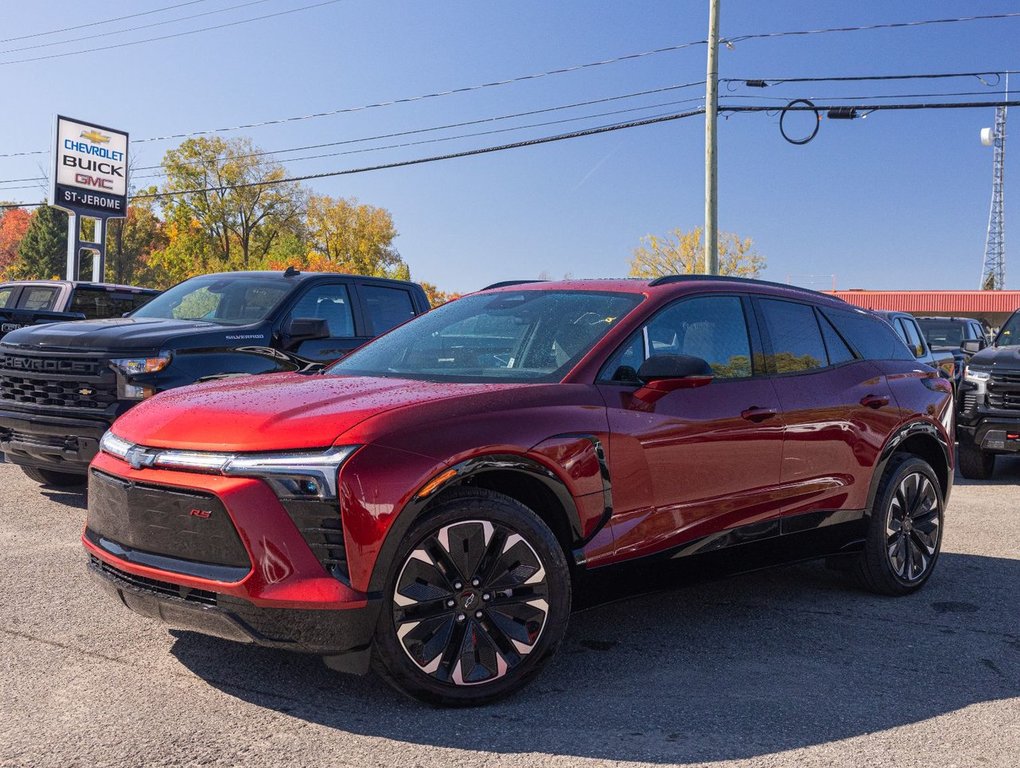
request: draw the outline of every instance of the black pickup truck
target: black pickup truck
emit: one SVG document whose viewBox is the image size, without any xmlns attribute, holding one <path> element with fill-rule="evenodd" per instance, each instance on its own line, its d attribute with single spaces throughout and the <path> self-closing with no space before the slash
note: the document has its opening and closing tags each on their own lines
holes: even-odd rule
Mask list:
<svg viewBox="0 0 1020 768">
<path fill-rule="evenodd" d="M 991 346 L 984 348 L 981 340 L 965 340 L 962 344 L 964 350 L 972 355 L 967 363 L 958 399 L 957 433 L 960 473 L 968 479 L 987 479 L 993 475 L 996 455 L 1020 452 L 1020 310 L 1016 310 L 1000 329 Z"/>
<path fill-rule="evenodd" d="M 117 317 L 138 308 L 160 293 L 156 290 L 131 286 L 73 281 L 38 280 L 9 282 L 0 284 L 0 339 L 9 332 L 26 326 L 63 321 Z"/>
<path fill-rule="evenodd" d="M 343 274 L 301 273 L 291 268 L 284 272 L 245 272 L 204 275 L 180 283 L 124 318 L 59 323 L 14 330 L 0 344 L 0 451 L 38 482 L 56 486 L 72 486 L 85 482 L 87 466 L 98 450 L 98 442 L 115 418 L 140 401 L 160 391 L 226 376 L 315 369 L 340 357 L 375 336 L 430 308 L 422 286 L 410 282 Z"/>
</svg>

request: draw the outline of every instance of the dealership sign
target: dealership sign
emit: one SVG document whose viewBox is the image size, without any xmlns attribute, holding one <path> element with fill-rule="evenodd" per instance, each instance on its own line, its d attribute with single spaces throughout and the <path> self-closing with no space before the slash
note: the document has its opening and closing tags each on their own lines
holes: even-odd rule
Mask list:
<svg viewBox="0 0 1020 768">
<path fill-rule="evenodd" d="M 57 116 L 53 177 L 53 200 L 55 206 L 79 215 L 103 218 L 125 218 L 127 210 L 128 133 L 64 117 Z"/>
</svg>

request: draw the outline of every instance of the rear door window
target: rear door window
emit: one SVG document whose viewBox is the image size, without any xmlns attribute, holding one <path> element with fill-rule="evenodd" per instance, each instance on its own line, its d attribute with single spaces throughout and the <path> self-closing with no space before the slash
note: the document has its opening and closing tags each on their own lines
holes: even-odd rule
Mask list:
<svg viewBox="0 0 1020 768">
<path fill-rule="evenodd" d="M 16 298 L 17 290 L 15 286 L 9 286 L 5 287 L 0 287 L 0 309 L 9 308 L 13 308 Z"/>
<path fill-rule="evenodd" d="M 826 367 L 829 362 L 821 331 L 816 320 L 814 310 L 810 305 L 771 299 L 760 299 L 759 303 L 771 344 L 771 353 L 768 357 L 770 371 L 780 374 L 802 372 Z"/>
<path fill-rule="evenodd" d="M 52 309 L 56 301 L 60 289 L 56 287 L 42 287 L 30 286 L 24 288 L 19 303 L 19 308 L 30 310 L 43 311 Z"/>
<path fill-rule="evenodd" d="M 842 363 L 851 361 L 855 358 L 853 353 L 829 321 L 822 315 L 819 312 L 817 316 L 821 329 L 823 338 L 828 355 L 829 365 L 838 365 Z"/>
<path fill-rule="evenodd" d="M 366 284 L 361 284 L 358 289 L 363 302 L 365 313 L 369 321 L 373 334 L 379 335 L 408 320 L 415 316 L 415 312 L 410 293 L 404 289 Z"/>
<path fill-rule="evenodd" d="M 69 311 L 83 313 L 87 319 L 97 319 L 119 317 L 137 307 L 132 294 L 101 289 L 80 288 L 75 290 Z"/>
</svg>

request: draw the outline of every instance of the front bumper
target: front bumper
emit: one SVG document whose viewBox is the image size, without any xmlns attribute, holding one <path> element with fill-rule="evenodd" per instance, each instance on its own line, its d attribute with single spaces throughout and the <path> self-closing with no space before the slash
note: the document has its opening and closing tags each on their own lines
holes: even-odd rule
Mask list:
<svg viewBox="0 0 1020 768">
<path fill-rule="evenodd" d="M 327 571 L 296 522 L 305 518 L 290 514 L 266 483 L 256 479 L 223 477 L 153 469 L 134 470 L 124 462 L 101 452 L 93 463 L 95 493 L 90 489 L 90 509 L 82 543 L 88 553 L 90 572 L 119 602 L 138 613 L 178 627 L 237 641 L 329 656 L 364 653 L 370 645 L 380 606 L 379 597 L 358 591 Z M 114 498 L 119 487 L 127 488 L 127 501 Z"/>
<path fill-rule="evenodd" d="M 4 453 L 9 461 L 15 464 L 33 466 L 74 474 L 85 475 L 89 464 L 98 452 L 100 439 L 109 427 L 110 421 L 85 418 L 69 418 L 32 414 L 10 410 L 0 410 L 0 452 Z"/>
<path fill-rule="evenodd" d="M 969 424 L 957 424 L 957 439 L 964 439 L 984 451 L 1009 453 L 1010 452 L 1020 452 L 1020 417 L 1014 418 L 992 415 L 981 417 Z"/>
</svg>

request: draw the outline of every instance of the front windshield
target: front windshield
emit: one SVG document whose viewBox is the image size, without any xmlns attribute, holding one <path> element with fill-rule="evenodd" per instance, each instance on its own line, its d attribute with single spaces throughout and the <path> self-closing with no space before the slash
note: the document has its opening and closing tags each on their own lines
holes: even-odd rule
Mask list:
<svg viewBox="0 0 1020 768">
<path fill-rule="evenodd" d="M 995 341 L 996 346 L 1015 346 L 1020 345 L 1020 312 L 1015 312 L 1001 329 Z"/>
<path fill-rule="evenodd" d="M 190 279 L 168 290 L 131 314 L 132 318 L 152 318 L 203 321 L 224 325 L 245 325 L 260 322 L 279 304 L 290 291 L 292 284 L 279 278 L 230 275 L 208 275 Z"/>
<path fill-rule="evenodd" d="M 328 369 L 327 373 L 422 379 L 433 381 L 483 382 L 493 380 L 518 382 L 558 381 L 595 343 L 642 299 L 640 295 L 591 291 L 529 290 L 475 294 L 451 302 L 401 326 L 358 350 Z"/>
<path fill-rule="evenodd" d="M 963 324 L 947 320 L 927 319 L 919 319 L 918 322 L 928 342 L 930 347 L 960 347 L 963 340 Z"/>
</svg>

